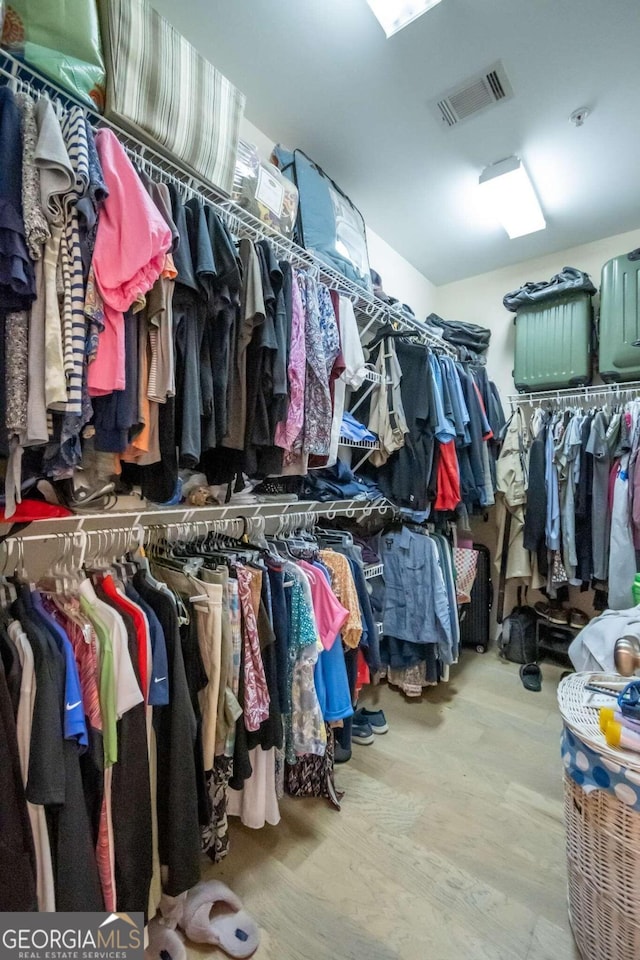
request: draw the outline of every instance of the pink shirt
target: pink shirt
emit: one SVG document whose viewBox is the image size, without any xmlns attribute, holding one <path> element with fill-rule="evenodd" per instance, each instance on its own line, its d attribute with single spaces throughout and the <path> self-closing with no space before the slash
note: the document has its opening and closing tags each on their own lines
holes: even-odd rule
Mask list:
<svg viewBox="0 0 640 960">
<path fill-rule="evenodd" d="M 330 650 L 340 633 L 349 616 L 349 612 L 339 601 L 333 592 L 326 577 L 321 571 L 304 561 L 300 560 L 297 563 L 308 577 L 310 584 L 314 614 L 320 639 L 325 650 Z"/>
<path fill-rule="evenodd" d="M 293 443 L 299 436 L 303 427 L 306 365 L 305 324 L 303 305 L 296 274 L 294 272 L 292 286 L 292 318 L 290 350 L 288 368 L 289 394 L 289 404 L 286 422 L 277 423 L 275 435 L 275 444 L 285 450 L 291 450 Z"/>
<path fill-rule="evenodd" d="M 94 137 L 109 195 L 100 211 L 93 260 L 93 267 L 97 284 L 104 303 L 104 328 L 100 335 L 96 357 L 88 368 L 89 395 L 101 395 L 125 388 L 124 311 L 149 291 L 163 270 L 166 252 L 170 249 L 172 240 L 169 228 L 145 189 L 123 148 L 111 130 L 101 128 Z"/>
</svg>

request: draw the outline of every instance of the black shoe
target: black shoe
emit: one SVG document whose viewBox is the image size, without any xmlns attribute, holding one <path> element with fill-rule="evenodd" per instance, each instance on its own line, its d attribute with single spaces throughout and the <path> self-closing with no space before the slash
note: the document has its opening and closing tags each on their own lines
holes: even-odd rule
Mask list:
<svg viewBox="0 0 640 960">
<path fill-rule="evenodd" d="M 348 762 L 351 758 L 352 754 L 350 749 L 346 749 L 343 747 L 336 741 L 334 745 L 334 763 L 339 764 Z"/>
<path fill-rule="evenodd" d="M 88 510 L 103 511 L 114 505 L 114 494 L 115 484 L 109 481 L 96 488 L 76 487 L 72 479 L 63 479 L 55 482 L 55 487 L 61 501 L 70 509 L 76 511 L 84 509 Z"/>
</svg>

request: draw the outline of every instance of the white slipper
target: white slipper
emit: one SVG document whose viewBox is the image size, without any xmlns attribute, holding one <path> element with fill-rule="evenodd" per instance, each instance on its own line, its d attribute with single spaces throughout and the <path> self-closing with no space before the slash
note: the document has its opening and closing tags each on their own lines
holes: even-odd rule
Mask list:
<svg viewBox="0 0 640 960">
<path fill-rule="evenodd" d="M 150 921 L 147 927 L 148 943 L 144 952 L 145 960 L 187 960 L 185 944 L 177 931 L 163 924 L 160 918 L 156 917 Z"/>
<path fill-rule="evenodd" d="M 247 911 L 243 909 L 241 900 L 223 883 L 213 880 L 200 882 L 188 891 L 184 900 L 180 897 L 181 916 L 177 920 L 175 910 L 178 905 L 174 902 L 172 913 L 189 940 L 195 943 L 204 943 L 218 946 L 233 958 L 248 958 L 257 950 L 260 940 L 259 927 Z"/>
</svg>

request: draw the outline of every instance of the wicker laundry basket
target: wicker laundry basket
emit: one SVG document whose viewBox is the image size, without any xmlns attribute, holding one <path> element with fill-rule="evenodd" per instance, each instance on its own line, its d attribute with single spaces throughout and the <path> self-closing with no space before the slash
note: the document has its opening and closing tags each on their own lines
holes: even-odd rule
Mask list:
<svg viewBox="0 0 640 960">
<path fill-rule="evenodd" d="M 563 740 L 565 815 L 567 839 L 568 893 L 570 922 L 583 960 L 636 960 L 640 955 L 640 754 L 610 748 L 599 728 L 597 708 L 584 705 L 585 684 L 596 678 L 594 674 L 574 674 L 562 681 L 558 689 L 558 701 L 565 725 Z M 596 675 L 601 682 L 604 675 Z"/>
</svg>

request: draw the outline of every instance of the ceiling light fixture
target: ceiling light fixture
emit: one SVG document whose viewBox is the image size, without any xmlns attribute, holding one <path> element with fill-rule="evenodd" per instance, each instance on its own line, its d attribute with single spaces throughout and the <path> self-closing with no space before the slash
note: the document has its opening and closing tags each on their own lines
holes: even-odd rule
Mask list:
<svg viewBox="0 0 640 960">
<path fill-rule="evenodd" d="M 546 225 L 543 213 L 532 184 L 520 160 L 516 157 L 509 157 L 486 168 L 478 179 L 488 207 L 502 224 L 508 235 L 512 239 L 544 229 Z"/>
<path fill-rule="evenodd" d="M 437 5 L 441 0 L 398 0 L 365 0 L 383 28 L 388 39 L 389 38 L 433 7 Z"/>
</svg>

